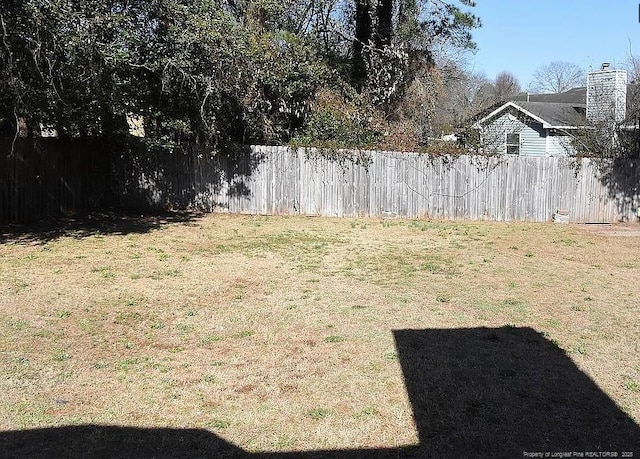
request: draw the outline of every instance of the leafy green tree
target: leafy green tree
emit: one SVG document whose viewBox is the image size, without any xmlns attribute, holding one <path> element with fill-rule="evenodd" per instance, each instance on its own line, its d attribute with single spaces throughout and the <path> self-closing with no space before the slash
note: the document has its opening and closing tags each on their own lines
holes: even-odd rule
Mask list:
<svg viewBox="0 0 640 459">
<path fill-rule="evenodd" d="M 204 0 L 6 0 L 0 13 L 0 117 L 16 134 L 25 123 L 36 135 L 40 127 L 53 128 L 63 137 L 116 137 L 127 131 L 127 118 L 142 117 L 148 143 L 169 147 L 192 142 L 213 147 L 222 143 L 285 142 L 304 130 L 319 89 L 326 88 L 344 96 L 345 102 L 363 111 L 353 119 L 366 120 L 372 109 L 381 108 L 387 115 L 402 102 L 408 88 L 433 65 L 432 49 L 438 42 L 472 48 L 470 31 L 480 24 L 476 17 L 461 7 L 473 7 L 473 1 L 409 0 L 234 0 L 219 2 Z"/>
<path fill-rule="evenodd" d="M 126 129 L 125 116 L 143 115 L 149 140 L 170 146 L 187 140 L 212 145 L 222 141 L 277 141 L 290 135 L 305 114 L 305 106 L 326 74 L 325 66 L 307 42 L 289 31 L 291 20 L 278 15 L 274 2 L 250 2 L 223 7 L 219 3 L 206 0 L 122 0 L 29 0 L 12 2 L 0 15 L 3 39 L 0 45 L 2 118 L 14 120 L 22 118 L 36 131 L 41 124 L 54 127 L 61 136 L 114 135 Z"/>
</svg>

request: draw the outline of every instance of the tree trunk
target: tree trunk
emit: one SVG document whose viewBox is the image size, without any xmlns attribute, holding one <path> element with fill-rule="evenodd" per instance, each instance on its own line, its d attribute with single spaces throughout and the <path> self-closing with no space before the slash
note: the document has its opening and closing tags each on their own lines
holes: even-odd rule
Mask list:
<svg viewBox="0 0 640 459">
<path fill-rule="evenodd" d="M 359 92 L 363 89 L 367 81 L 367 70 L 363 52 L 364 46 L 370 44 L 372 32 L 371 7 L 370 0 L 355 0 L 355 38 L 353 44 L 353 60 L 352 77 L 354 86 Z"/>
<path fill-rule="evenodd" d="M 393 0 L 378 0 L 377 9 L 377 22 L 376 47 L 380 49 L 391 44 L 392 31 Z"/>
</svg>

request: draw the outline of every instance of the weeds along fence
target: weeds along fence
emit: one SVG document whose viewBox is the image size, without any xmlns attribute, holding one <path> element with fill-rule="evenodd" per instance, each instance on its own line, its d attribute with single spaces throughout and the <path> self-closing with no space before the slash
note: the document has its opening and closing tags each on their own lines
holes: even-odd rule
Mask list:
<svg viewBox="0 0 640 459">
<path fill-rule="evenodd" d="M 368 151 L 339 153 L 266 146 L 236 148 L 220 153 L 205 152 L 194 147 L 184 151 L 151 151 L 138 144 L 124 144 L 109 153 L 104 145 L 41 139 L 36 142 L 21 142 L 11 151 L 10 142 L 0 143 L 0 223 L 23 222 L 47 216 L 83 212 L 109 206 L 142 210 L 173 208 L 235 213 L 430 218 L 513 221 L 549 221 L 558 210 L 566 210 L 571 222 L 601 222 L 636 221 L 638 216 L 640 173 L 633 162 L 605 170 L 590 159 L 462 156 L 457 158 L 431 157 L 421 154 Z"/>
</svg>

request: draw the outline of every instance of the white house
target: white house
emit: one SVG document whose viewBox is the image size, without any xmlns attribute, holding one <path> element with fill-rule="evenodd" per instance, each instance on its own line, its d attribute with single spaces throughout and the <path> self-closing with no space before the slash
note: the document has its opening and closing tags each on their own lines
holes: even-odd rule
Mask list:
<svg viewBox="0 0 640 459">
<path fill-rule="evenodd" d="M 474 123 L 473 127 L 479 130 L 482 147 L 490 152 L 528 156 L 563 156 L 570 155 L 574 152 L 571 142 L 571 133 L 585 128 L 593 123 L 609 120 L 618 124 L 625 119 L 627 106 L 627 93 L 636 85 L 627 85 L 627 74 L 625 70 L 610 69 L 608 64 L 603 64 L 600 70 L 588 73 L 586 87 L 576 88 L 560 94 L 522 94 L 496 106 Z"/>
</svg>

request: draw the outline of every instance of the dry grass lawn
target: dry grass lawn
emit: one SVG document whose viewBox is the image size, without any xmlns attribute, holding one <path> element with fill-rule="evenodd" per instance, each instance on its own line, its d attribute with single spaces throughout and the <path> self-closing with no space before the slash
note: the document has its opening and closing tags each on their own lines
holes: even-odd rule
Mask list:
<svg viewBox="0 0 640 459">
<path fill-rule="evenodd" d="M 640 424 L 640 237 L 601 234 L 581 227 L 557 225 L 213 215 L 158 224 L 148 231 L 64 231 L 54 236 L 19 234 L 0 228 L 0 431 L 85 424 L 205 429 L 249 452 L 263 452 L 402 447 L 422 442 L 403 375 L 402 357 L 393 336 L 396 330 L 457 330 L 491 328 L 532 329 L 559 348 L 627 416 Z"/>
</svg>

